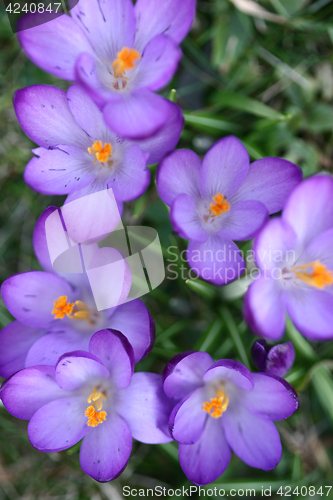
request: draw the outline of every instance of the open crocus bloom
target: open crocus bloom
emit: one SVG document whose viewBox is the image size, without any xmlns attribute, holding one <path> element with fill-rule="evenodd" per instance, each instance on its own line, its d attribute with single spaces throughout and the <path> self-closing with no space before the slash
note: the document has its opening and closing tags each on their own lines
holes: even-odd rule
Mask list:
<svg viewBox="0 0 333 500">
<path fill-rule="evenodd" d="M 174 228 L 183 237 L 190 240 L 187 252 L 187 259 L 191 267 L 204 279 L 218 285 L 223 285 L 239 277 L 245 268 L 245 262 L 234 240 L 242 241 L 253 237 L 267 220 L 268 215 L 281 210 L 291 190 L 302 178 L 301 170 L 296 165 L 279 158 L 265 158 L 255 161 L 250 165 L 247 151 L 238 139 L 231 135 L 218 141 L 206 154 L 202 163 L 194 152 L 187 150 L 178 150 L 172 153 L 161 162 L 157 175 L 157 182 L 159 193 L 163 201 L 171 207 L 170 215 Z"/>
<path fill-rule="evenodd" d="M 133 373 L 134 365 L 132 348 L 125 337 L 115 330 L 103 330 L 94 334 L 89 343 L 89 352 L 76 351 L 68 353 L 61 357 L 55 366 L 36 366 L 22 370 L 6 381 L 1 389 L 1 398 L 7 410 L 17 418 L 29 420 L 28 433 L 31 444 L 41 452 L 54 452 L 64 450 L 76 444 L 83 438 L 80 451 L 80 463 L 83 471 L 95 479 L 102 482 L 114 479 L 125 469 L 132 448 L 132 437 L 144 443 L 164 443 L 171 440 L 167 425 L 170 412 L 170 402 L 164 393 L 161 376 L 153 373 Z"/>
<path fill-rule="evenodd" d="M 320 175 L 305 180 L 291 192 L 281 217 L 272 220 L 262 230 L 255 241 L 254 250 L 259 272 L 257 278 L 250 286 L 245 297 L 245 318 L 254 332 L 264 337 L 278 339 L 282 338 L 285 328 L 285 318 L 287 313 L 295 325 L 307 338 L 314 340 L 326 340 L 333 339 L 333 180 L 330 176 Z"/>
<path fill-rule="evenodd" d="M 43 365 L 53 365 L 62 354 L 75 350 L 87 350 L 91 336 L 98 330 L 105 328 L 111 328 L 121 331 L 132 345 L 135 363 L 149 352 L 153 345 L 155 333 L 154 321 L 144 304 L 138 299 L 125 303 L 131 287 L 132 278 L 130 270 L 121 253 L 117 250 L 110 248 L 99 249 L 97 244 L 81 245 L 81 250 L 85 255 L 86 270 L 92 264 L 97 267 L 106 260 L 117 260 L 117 269 L 113 279 L 102 270 L 100 274 L 99 293 L 113 298 L 113 303 L 122 305 L 103 310 L 97 310 L 91 288 L 86 274 L 59 274 L 54 271 L 51 263 L 45 235 L 45 219 L 58 208 L 50 206 L 41 216 L 37 222 L 34 233 L 34 247 L 37 258 L 45 271 L 34 271 L 11 276 L 2 284 L 1 291 L 3 299 L 8 309 L 16 319 L 0 331 L 0 376 L 7 377 L 26 366 Z"/>
<path fill-rule="evenodd" d="M 132 200 L 143 194 L 149 184 L 150 172 L 146 165 L 160 161 L 166 154 L 174 149 L 179 139 L 183 123 L 181 111 L 176 105 L 170 102 L 170 112 L 166 125 L 152 138 L 139 141 L 132 141 L 119 137 L 106 126 L 102 114 L 87 94 L 77 85 L 71 86 L 66 93 L 58 88 L 45 85 L 37 85 L 17 91 L 14 96 L 14 106 L 19 121 L 26 134 L 41 147 L 33 150 L 35 157 L 28 163 L 24 176 L 26 183 L 37 191 L 47 194 L 63 195 L 68 193 L 67 203 L 73 200 L 112 187 L 114 196 L 121 208 L 122 202 Z"/>
<path fill-rule="evenodd" d="M 264 339 L 255 342 L 251 350 L 252 357 L 254 362 L 260 371 L 281 377 L 285 376 L 291 368 L 295 359 L 295 350 L 291 341 L 275 345 L 268 345 Z"/>
<path fill-rule="evenodd" d="M 270 470 L 276 467 L 281 458 L 282 449 L 279 434 L 273 421 L 285 419 L 297 410 L 299 404 L 297 396 L 293 388 L 281 378 L 261 373 L 250 373 L 246 367 L 237 361 L 225 360 L 214 362 L 210 355 L 204 352 L 188 352 L 176 356 L 170 361 L 164 372 L 164 390 L 168 397 L 181 400 L 173 409 L 169 422 L 170 430 L 174 439 L 179 442 L 179 458 L 181 467 L 188 478 L 193 482 L 200 485 L 208 484 L 218 478 L 228 466 L 231 456 L 231 450 L 248 465 L 265 470 Z"/>
<path fill-rule="evenodd" d="M 119 136 L 134 139 L 146 138 L 156 133 L 169 119 L 172 107 L 170 102 L 154 93 L 166 85 L 172 77 L 177 68 L 181 55 L 178 45 L 186 35 L 193 21 L 195 10 L 195 0 L 163 0 L 138 0 L 134 8 L 132 0 L 80 0 L 71 11 L 71 16 L 63 15 L 51 21 L 32 27 L 37 14 L 23 17 L 20 21 L 18 37 L 22 47 L 35 64 L 60 78 L 77 82 L 85 89 L 103 112 L 106 123 Z"/>
</svg>

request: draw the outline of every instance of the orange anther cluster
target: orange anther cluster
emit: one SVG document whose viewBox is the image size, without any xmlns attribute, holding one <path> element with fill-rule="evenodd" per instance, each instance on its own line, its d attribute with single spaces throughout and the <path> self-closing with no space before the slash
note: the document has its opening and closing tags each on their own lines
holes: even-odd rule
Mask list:
<svg viewBox="0 0 333 500">
<path fill-rule="evenodd" d="M 101 423 L 106 420 L 107 413 L 104 411 L 99 411 L 101 412 L 96 411 L 95 407 L 91 405 L 86 409 L 85 414 L 88 418 L 87 426 L 95 427 L 97 426 Z"/>
<path fill-rule="evenodd" d="M 135 61 L 140 60 L 141 56 L 137 50 L 128 48 L 129 47 L 125 47 L 117 53 L 117 57 L 114 61 L 112 65 L 113 72 L 115 78 L 120 78 L 124 77 L 124 73 L 129 70 L 135 68 Z"/>
<path fill-rule="evenodd" d="M 70 315 L 72 312 L 74 307 L 74 303 L 67 302 L 67 296 L 61 296 L 56 300 L 54 302 L 54 307 L 51 313 L 55 315 L 55 319 L 63 319 L 66 315 Z"/>
<path fill-rule="evenodd" d="M 219 193 L 218 193 L 212 198 L 214 202 L 210 204 L 209 210 L 211 217 L 215 217 L 221 215 L 221 214 L 230 210 L 230 205 L 226 200 L 225 196 Z"/>
<path fill-rule="evenodd" d="M 327 269 L 327 267 L 319 261 L 315 261 L 308 264 L 302 266 L 298 266 L 292 269 L 296 276 L 303 281 L 309 285 L 315 287 L 319 289 L 323 289 L 327 286 L 331 286 L 333 283 L 333 272 Z M 307 269 L 311 269 L 312 267 L 312 272 L 307 272 Z"/>
<path fill-rule="evenodd" d="M 92 146 L 88 148 L 88 152 L 92 155 L 95 156 L 95 160 L 96 162 L 96 158 L 99 162 L 107 162 L 110 158 L 112 154 L 113 150 L 113 149 L 110 143 L 105 143 L 103 147 L 103 145 L 101 140 L 97 141 L 95 141 Z"/>
<path fill-rule="evenodd" d="M 216 392 L 216 398 L 212 398 L 209 402 L 205 402 L 203 405 L 202 409 L 208 413 L 208 414 L 214 418 L 218 418 L 222 416 L 223 412 L 227 409 L 229 403 L 229 399 L 225 392 L 224 391 L 222 385 Z"/>
</svg>

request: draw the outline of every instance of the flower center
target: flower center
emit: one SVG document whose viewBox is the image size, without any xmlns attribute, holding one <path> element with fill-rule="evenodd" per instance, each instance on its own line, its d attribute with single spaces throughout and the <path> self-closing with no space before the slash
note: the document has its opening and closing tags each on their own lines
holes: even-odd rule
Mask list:
<svg viewBox="0 0 333 500">
<path fill-rule="evenodd" d="M 104 147 L 101 140 L 98 141 L 95 141 L 92 146 L 88 148 L 88 152 L 92 155 L 95 156 L 95 163 L 97 159 L 100 162 L 107 162 L 110 158 L 113 152 L 113 149 L 110 143 L 104 143 Z"/>
<path fill-rule="evenodd" d="M 212 398 L 209 402 L 204 402 L 202 409 L 208 413 L 208 414 L 214 418 L 218 418 L 222 416 L 223 412 L 227 409 L 229 403 L 229 399 L 223 388 L 222 384 L 216 392 L 216 398 Z"/>
<path fill-rule="evenodd" d="M 94 311 L 89 310 L 89 308 L 85 302 L 78 300 L 73 303 L 67 302 L 67 296 L 62 296 L 54 301 L 54 307 L 51 313 L 55 315 L 55 319 L 63 319 L 67 315 L 69 318 L 77 320 L 86 320 L 93 324 L 95 323 L 95 315 Z"/>
<path fill-rule="evenodd" d="M 328 270 L 327 270 L 326 266 L 319 261 L 315 261 L 301 266 L 297 266 L 291 269 L 297 277 L 309 285 L 315 287 L 319 289 L 323 289 L 327 286 L 331 286 L 333 283 L 333 272 Z M 310 272 L 306 271 L 310 268 Z"/>
<path fill-rule="evenodd" d="M 221 214 L 230 210 L 230 205 L 226 200 L 225 196 L 220 193 L 218 193 L 212 198 L 214 203 L 210 203 L 209 210 L 209 211 L 211 217 L 215 217 L 221 215 Z"/>
<path fill-rule="evenodd" d="M 86 401 L 90 404 L 85 411 L 85 414 L 88 418 L 87 425 L 92 427 L 96 427 L 101 423 L 106 420 L 107 412 L 101 411 L 103 406 L 103 401 L 106 401 L 106 396 L 95 387 L 94 387 L 92 392 Z"/>
<path fill-rule="evenodd" d="M 125 47 L 117 53 L 117 58 L 113 61 L 112 66 L 115 78 L 123 78 L 125 72 L 135 67 L 135 61 L 141 59 L 141 55 L 137 50 L 128 48 L 129 47 Z"/>
</svg>

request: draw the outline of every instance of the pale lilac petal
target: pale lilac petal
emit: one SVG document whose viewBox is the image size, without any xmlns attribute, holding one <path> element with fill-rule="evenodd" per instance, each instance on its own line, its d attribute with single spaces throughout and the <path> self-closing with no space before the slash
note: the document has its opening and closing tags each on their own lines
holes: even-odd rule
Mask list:
<svg viewBox="0 0 333 500">
<path fill-rule="evenodd" d="M 44 335 L 45 331 L 40 329 L 32 328 L 23 324 L 18 321 L 13 321 L 13 322 L 4 327 L 0 332 L 0 376 L 6 378 L 12 375 L 19 370 L 24 369 L 27 355 L 30 348 L 40 337 Z"/>
<path fill-rule="evenodd" d="M 59 144 L 66 145 L 72 145 L 86 147 L 87 141 L 87 136 L 75 121 L 68 105 L 66 93 L 62 90 L 58 88 L 46 85 L 36 85 L 18 90 L 14 93 L 14 106 L 17 117 L 20 124 L 25 133 L 37 144 L 45 148 L 53 147 Z M 37 28 L 44 28 L 53 23 L 48 23 Z M 63 19 L 68 16 L 62 16 Z"/>
<path fill-rule="evenodd" d="M 1 389 L 1 399 L 7 411 L 17 418 L 28 420 L 33 416 L 36 411 L 51 401 L 69 395 L 59 387 L 54 378 L 55 368 L 50 366 L 34 366 L 36 367 L 27 368 L 18 372 L 10 378 L 6 380 Z"/>
<path fill-rule="evenodd" d="M 262 418 L 250 412 L 241 404 L 236 404 L 233 408 L 230 403 L 227 410 L 224 413 L 221 420 L 227 441 L 234 452 L 240 459 L 248 465 L 268 471 L 275 468 L 281 459 L 282 449 L 279 434 L 273 422 Z"/>
<path fill-rule="evenodd" d="M 248 175 L 240 188 L 233 197 L 233 203 L 237 202 L 251 200 L 255 200 L 264 204 L 270 214 L 277 212 L 283 209 L 288 196 L 292 190 L 302 179 L 302 172 L 300 168 L 294 164 L 281 158 L 267 157 L 258 160 L 250 164 Z"/>
<path fill-rule="evenodd" d="M 174 439 L 181 444 L 194 444 L 199 440 L 203 433 L 208 416 L 207 412 L 202 409 L 203 405 L 206 400 L 206 391 L 205 387 L 199 387 L 177 406 L 171 415 L 169 423 L 171 432 Z"/>
<path fill-rule="evenodd" d="M 219 140 L 206 154 L 203 160 L 200 176 L 200 191 L 203 198 L 210 200 L 218 193 L 222 194 L 229 199 L 242 185 L 248 173 L 249 167 L 249 156 L 247 151 L 240 141 L 235 136 L 228 136 Z"/>
<path fill-rule="evenodd" d="M 125 468 L 130 456 L 132 445 L 132 437 L 127 422 L 114 412 L 110 412 L 103 423 L 94 428 L 90 429 L 90 431 L 83 440 L 80 450 L 80 464 L 83 471 L 98 481 L 105 482 L 115 479 Z"/>
<path fill-rule="evenodd" d="M 187 259 L 192 269 L 192 274 L 195 273 L 203 279 L 217 285 L 224 285 L 240 277 L 245 269 L 245 262 L 238 247 L 233 241 L 221 238 L 217 235 L 209 236 L 205 243 L 190 241 L 187 251 Z"/>
<path fill-rule="evenodd" d="M 188 32 L 194 19 L 196 0 L 182 0 L 182 3 L 175 0 L 166 0 L 162 3 L 158 0 L 137 0 L 135 7 L 135 12 L 137 21 L 137 25 L 135 47 L 143 49 L 151 38 L 160 34 L 165 34 L 172 38 L 175 42 L 180 43 Z"/>
<path fill-rule="evenodd" d="M 184 194 L 179 194 L 172 203 L 170 213 L 170 218 L 174 228 L 184 239 L 192 239 L 196 241 L 203 242 L 207 241 L 208 236 L 207 233 L 203 227 L 201 219 L 196 209 L 196 204 L 194 199 L 190 195 Z"/>
<path fill-rule="evenodd" d="M 130 384 L 134 369 L 134 357 L 132 348 L 126 337 L 116 330 L 101 330 L 93 335 L 90 341 L 89 350 L 93 355 L 97 356 L 108 370 L 110 374 L 110 377 L 116 386 L 120 388 L 126 388 Z"/>
<path fill-rule="evenodd" d="M 294 362 L 295 358 L 295 350 L 293 345 L 291 341 L 287 341 L 287 342 L 273 346 L 269 351 L 266 358 L 265 363 L 265 367 L 264 371 L 269 374 L 275 376 L 284 377 L 288 372 L 291 368 Z"/>
<path fill-rule="evenodd" d="M 36 13 L 25 16 L 20 19 L 18 27 L 18 38 L 22 47 L 30 59 L 38 66 L 44 70 L 60 78 L 68 80 L 75 80 L 74 68 L 77 57 L 83 52 L 93 54 L 93 51 L 89 42 L 84 33 L 69 15 L 63 15 L 50 21 L 42 23 L 49 13 L 41 14 Z M 29 27 L 35 25 L 38 18 L 42 24 L 34 27 Z"/>
<path fill-rule="evenodd" d="M 159 166 L 156 180 L 159 194 L 164 203 L 170 206 L 177 196 L 181 194 L 186 194 L 197 200 L 200 196 L 198 187 L 201 164 L 200 158 L 193 151 L 187 150 L 177 150 L 172 153 L 163 160 Z"/>
<path fill-rule="evenodd" d="M 73 391 L 82 387 L 86 382 L 96 378 L 107 379 L 110 375 L 108 370 L 96 356 L 87 352 L 81 351 L 75 351 L 61 356 L 55 368 L 55 379 L 58 385 L 64 390 L 69 391 Z"/>
<path fill-rule="evenodd" d="M 237 361 L 226 359 L 220 360 L 213 364 L 206 372 L 203 378 L 205 383 L 210 381 L 216 378 L 217 379 L 227 382 L 227 381 L 246 391 L 252 391 L 254 386 L 253 377 L 249 370 L 241 363 Z"/>
<path fill-rule="evenodd" d="M 282 338 L 285 328 L 285 308 L 283 294 L 281 289 L 277 280 L 272 279 L 261 276 L 251 284 L 245 296 L 244 309 L 245 318 L 250 327 L 257 335 L 276 340 Z"/>
<path fill-rule="evenodd" d="M 226 440 L 224 432 L 222 428 L 220 419 L 208 418 L 205 429 L 201 437 L 195 444 L 189 445 L 179 444 L 179 458 L 181 466 L 188 479 L 194 483 L 202 486 L 210 483 L 217 479 L 226 469 L 231 459 L 231 450 Z"/>
<path fill-rule="evenodd" d="M 137 89 L 119 99 L 109 101 L 103 109 L 104 118 L 110 129 L 120 136 L 134 140 L 144 139 L 153 135 L 159 131 L 167 122 L 171 113 L 170 101 L 146 89 Z"/>
<path fill-rule="evenodd" d="M 37 221 L 34 229 L 33 238 L 33 246 L 35 254 L 42 268 L 46 271 L 51 273 L 55 271 L 54 270 L 51 261 L 46 239 L 45 224 L 46 219 L 55 211 L 60 209 L 54 206 L 50 206 L 42 213 Z"/>
<path fill-rule="evenodd" d="M 143 303 L 138 298 L 115 308 L 107 324 L 108 328 L 120 331 L 128 340 L 133 348 L 134 358 L 134 362 L 136 363 L 149 353 L 153 345 L 155 337 L 155 323 L 149 311 Z"/>
<path fill-rule="evenodd" d="M 320 234 L 311 241 L 297 260 L 296 266 L 308 264 L 315 261 L 319 261 L 326 266 L 328 270 L 333 270 L 333 254 L 332 250 L 333 246 L 333 229 L 330 229 Z"/>
<path fill-rule="evenodd" d="M 213 360 L 209 354 L 204 352 L 188 352 L 177 355 L 170 360 L 163 374 L 164 382 L 164 390 L 168 397 L 176 399 L 181 399 L 185 397 L 193 391 L 203 385 L 202 378 L 207 369 L 213 364 Z"/>
<path fill-rule="evenodd" d="M 63 195 L 84 188 L 94 181 L 95 177 L 93 170 L 93 159 L 88 153 L 75 146 L 60 146 L 51 150 L 39 148 L 33 150 L 34 156 L 27 165 L 24 174 L 24 181 L 33 189 L 44 194 Z"/>
<path fill-rule="evenodd" d="M 103 84 L 99 77 L 99 74 L 107 73 L 109 75 L 106 68 L 102 62 L 98 60 L 88 53 L 81 53 L 77 59 L 75 65 L 75 80 L 87 93 L 101 110 L 110 98 L 121 100 L 121 95 L 112 92 Z"/>
<path fill-rule="evenodd" d="M 181 57 L 181 51 L 175 42 L 169 37 L 161 34 L 151 39 L 143 51 L 142 58 L 139 64 L 137 73 L 135 77 L 135 86 L 138 88 L 147 88 L 155 91 L 160 89 L 166 85 L 171 79 L 176 71 Z"/>
<path fill-rule="evenodd" d="M 249 411 L 260 417 L 271 420 L 284 420 L 294 413 L 299 408 L 299 402 L 295 390 L 284 380 L 267 374 L 257 373 L 253 373 L 254 387 L 251 392 L 244 392 L 242 396 L 242 402 Z"/>
<path fill-rule="evenodd" d="M 172 401 L 168 399 L 163 390 L 162 378 L 159 374 L 139 372 L 133 375 L 131 383 L 127 388 L 119 393 L 119 399 L 117 403 L 117 411 L 128 423 L 132 436 L 138 441 L 151 444 L 164 443 L 172 441 L 168 428 L 168 421 L 173 405 Z"/>
<path fill-rule="evenodd" d="M 40 271 L 33 271 L 12 276 L 5 281 L 1 287 L 2 296 L 7 308 L 14 317 L 21 322 L 29 326 L 37 328 L 46 328 L 55 320 L 52 311 L 54 307 L 54 303 L 60 296 L 67 296 L 67 300 L 72 303 L 76 298 L 73 287 L 65 280 L 55 275 Z"/>
<path fill-rule="evenodd" d="M 218 234 L 220 237 L 227 239 L 240 241 L 249 239 L 254 237 L 267 220 L 268 214 L 266 207 L 261 202 L 249 200 L 250 201 L 241 201 L 231 206 L 231 210 L 223 214 L 223 225 Z"/>
<path fill-rule="evenodd" d="M 87 402 L 85 396 L 70 396 L 52 401 L 41 408 L 34 414 L 29 423 L 28 428 L 28 434 L 30 442 L 34 447 L 40 451 L 47 452 L 57 452 L 68 448 L 79 442 L 87 433 L 91 429 L 86 425 L 87 419 L 85 412 L 87 406 Z"/>
</svg>

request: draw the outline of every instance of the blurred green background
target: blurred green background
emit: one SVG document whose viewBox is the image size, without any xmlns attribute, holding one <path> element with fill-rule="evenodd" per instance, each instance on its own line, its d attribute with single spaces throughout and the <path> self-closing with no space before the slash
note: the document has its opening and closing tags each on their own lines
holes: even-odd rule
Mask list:
<svg viewBox="0 0 333 500">
<path fill-rule="evenodd" d="M 265 156 L 280 156 L 298 164 L 306 177 L 322 170 L 333 172 L 333 4 L 330 0 L 205 0 L 198 0 L 197 16 L 191 32 L 182 45 L 184 54 L 178 73 L 163 95 L 168 96 L 171 89 L 177 89 L 176 98 L 185 115 L 185 125 L 179 146 L 193 149 L 201 156 L 220 137 L 234 133 L 247 147 L 252 160 Z M 283 457 L 277 468 L 270 472 L 249 468 L 234 455 L 228 469 L 216 482 L 229 493 L 231 488 L 256 488 L 256 497 L 261 499 L 261 487 L 272 487 L 272 499 L 282 498 L 277 492 L 279 486 L 290 485 L 302 498 L 333 498 L 333 492 L 327 497 L 325 488 L 320 492 L 319 487 L 333 485 L 333 390 L 332 367 L 333 342 L 309 343 L 289 324 L 284 338 L 294 340 L 297 353 L 295 365 L 287 379 L 298 390 L 301 404 L 298 412 L 286 421 L 277 423 L 283 443 Z M 134 443 L 132 456 L 125 472 L 112 483 L 100 484 L 83 474 L 79 466 L 78 447 L 59 453 L 41 454 L 29 445 L 25 422 L 14 419 L 1 406 L 0 411 L 0 499 L 122 499 L 122 487 L 149 488 L 159 485 L 174 488 L 190 485 L 179 467 L 175 443 L 157 446 Z M 180 257 L 167 272 L 167 278 L 160 287 L 144 298 L 156 321 L 157 337 L 152 353 L 137 366 L 137 370 L 149 370 L 161 373 L 167 360 L 178 352 L 195 349 L 206 350 L 217 360 L 224 357 L 237 359 L 253 369 L 249 351 L 255 339 L 242 319 L 241 282 L 221 289 L 187 279 L 188 267 Z M 32 234 L 35 222 L 44 208 L 51 204 L 61 205 L 64 198 L 44 196 L 34 192 L 24 184 L 22 174 L 34 145 L 22 132 L 16 120 L 11 98 L 16 89 L 39 83 L 51 84 L 66 89 L 68 84 L 45 73 L 33 65 L 21 51 L 1 3 L 0 28 L 0 113 L 1 198 L 0 213 L 0 282 L 15 273 L 38 269 L 32 246 Z M 125 224 L 143 224 L 157 228 L 163 244 L 167 267 L 174 258 L 167 249 L 171 244 L 178 256 L 187 243 L 172 232 L 167 210 L 157 195 L 153 165 L 151 186 L 143 197 L 126 206 L 123 220 Z M 2 301 L 0 307 L 0 327 L 12 321 Z M 300 494 L 303 485 L 315 485 L 316 495 Z M 173 280 L 176 267 L 183 276 Z M 249 242 L 242 248 L 251 248 Z"/>
</svg>

